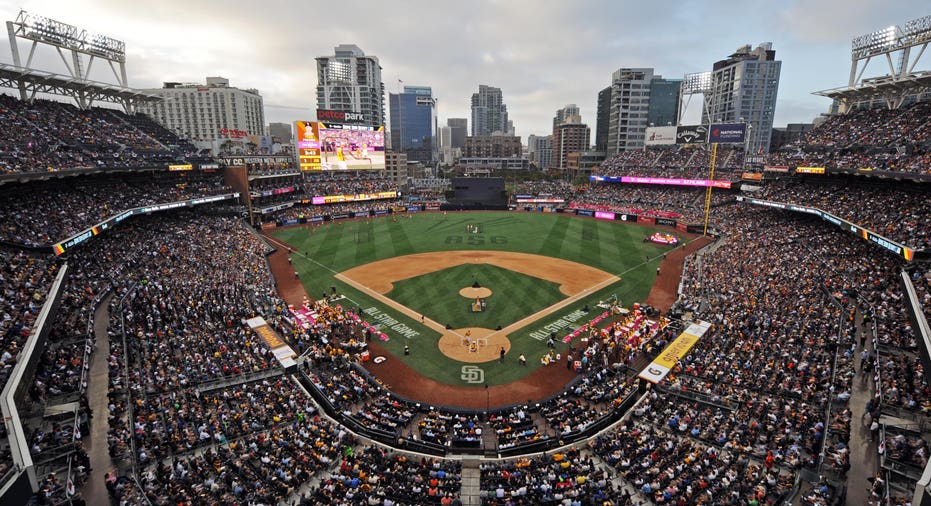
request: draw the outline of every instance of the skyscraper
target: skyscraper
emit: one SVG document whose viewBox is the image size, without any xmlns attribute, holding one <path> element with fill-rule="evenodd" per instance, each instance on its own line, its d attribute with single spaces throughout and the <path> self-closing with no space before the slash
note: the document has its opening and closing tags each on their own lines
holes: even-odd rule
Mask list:
<svg viewBox="0 0 931 506">
<path fill-rule="evenodd" d="M 463 149 L 465 145 L 465 138 L 469 135 L 468 128 L 468 118 L 447 118 L 447 125 L 451 130 L 451 147 Z"/>
<path fill-rule="evenodd" d="M 608 86 L 600 91 L 598 95 L 597 106 L 595 144 L 595 149 L 599 151 L 605 151 L 607 145 L 611 99 L 611 91 L 612 87 Z"/>
<path fill-rule="evenodd" d="M 613 73 L 608 118 L 608 130 L 605 149 L 607 157 L 626 150 L 643 148 L 645 130 L 651 124 L 650 117 L 665 119 L 669 118 L 669 111 L 673 112 L 670 121 L 665 121 L 661 124 L 671 123 L 675 125 L 679 94 L 678 89 L 680 80 L 667 80 L 655 74 L 653 68 L 620 68 Z M 675 88 L 674 94 L 669 92 Z"/>
<path fill-rule="evenodd" d="M 753 49 L 748 45 L 742 46 L 726 59 L 716 62 L 711 73 L 710 89 L 706 91 L 702 116 L 702 124 L 747 122 L 747 146 L 748 152 L 755 154 L 761 150 L 765 153 L 769 151 L 776 101 L 781 70 L 781 61 L 777 61 L 771 43 L 764 43 Z"/>
<path fill-rule="evenodd" d="M 389 94 L 391 144 L 393 150 L 407 154 L 408 161 L 418 161 L 426 163 L 433 161 L 437 150 L 436 139 L 436 101 L 432 96 L 432 88 L 422 86 L 405 86 L 402 93 L 397 94 L 393 93 Z"/>
<path fill-rule="evenodd" d="M 385 126 L 384 89 L 378 57 L 367 56 L 357 45 L 343 44 L 336 47 L 334 56 L 325 56 L 317 57 L 317 109 L 359 113 L 363 115 L 364 124 L 371 126 Z"/>
<path fill-rule="evenodd" d="M 554 133 L 558 126 L 568 121 L 572 116 L 580 116 L 580 108 L 575 104 L 568 104 L 562 108 L 557 110 L 553 120 L 553 129 Z"/>
<path fill-rule="evenodd" d="M 471 100 L 471 119 L 472 123 L 471 136 L 479 136 L 490 135 L 495 132 L 508 133 L 513 124 L 509 126 L 507 108 L 503 101 L 502 89 L 480 84 L 478 93 L 473 93 Z"/>
</svg>

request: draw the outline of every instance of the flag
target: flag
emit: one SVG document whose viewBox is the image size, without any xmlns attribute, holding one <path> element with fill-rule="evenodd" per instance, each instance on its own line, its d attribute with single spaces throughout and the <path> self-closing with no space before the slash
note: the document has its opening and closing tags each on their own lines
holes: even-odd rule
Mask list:
<svg viewBox="0 0 931 506">
<path fill-rule="evenodd" d="M 762 155 L 763 153 L 763 148 L 764 147 L 760 146 L 758 152 L 759 155 Z"/>
<path fill-rule="evenodd" d="M 76 492 L 74 483 L 70 475 L 67 481 L 66 490 L 67 494 L 69 497 L 74 496 Z"/>
</svg>

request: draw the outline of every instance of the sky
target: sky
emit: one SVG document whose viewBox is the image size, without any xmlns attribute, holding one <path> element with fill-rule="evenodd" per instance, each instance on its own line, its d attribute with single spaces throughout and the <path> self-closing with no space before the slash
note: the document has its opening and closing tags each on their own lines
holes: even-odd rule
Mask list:
<svg viewBox="0 0 931 506">
<path fill-rule="evenodd" d="M 0 0 L 0 12 L 6 21 L 14 20 L 20 9 L 126 42 L 128 83 L 134 88 L 159 88 L 165 81 L 204 82 L 206 75 L 230 78 L 230 86 L 258 89 L 264 100 L 267 123 L 315 119 L 316 56 L 332 55 L 337 44 L 354 44 L 380 60 L 386 92 L 398 92 L 398 84 L 432 86 L 441 126 L 450 117 L 470 117 L 470 98 L 481 83 L 501 88 L 518 136 L 551 133 L 554 111 L 572 102 L 580 107 L 583 121 L 595 129 L 597 92 L 609 85 L 612 72 L 621 67 L 651 67 L 665 78 L 680 78 L 687 73 L 707 71 L 742 45 L 771 42 L 782 68 L 774 126 L 810 121 L 828 109 L 830 101 L 811 92 L 847 85 L 851 65 L 850 42 L 856 36 L 931 14 L 927 0 L 706 1 L 550 0 L 396 0 L 392 1 L 168 0 L 137 2 L 122 0 Z M 32 67 L 56 73 L 68 73 L 61 59 L 52 47 L 38 48 Z M 97 61 L 90 78 L 114 83 L 111 69 Z M 695 96 L 686 111 L 686 120 L 699 118 L 701 99 Z M 864 76 L 886 74 L 884 61 L 871 63 Z M 0 44 L 0 62 L 12 64 L 9 41 Z M 917 69 L 931 69 L 931 56 L 924 56 Z M 28 54 L 27 41 L 19 42 L 20 54 Z"/>
</svg>

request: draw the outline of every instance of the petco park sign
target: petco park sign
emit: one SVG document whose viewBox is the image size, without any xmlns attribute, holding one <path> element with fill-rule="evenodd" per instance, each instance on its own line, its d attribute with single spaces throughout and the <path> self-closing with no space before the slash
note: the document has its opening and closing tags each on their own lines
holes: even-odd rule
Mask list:
<svg viewBox="0 0 931 506">
<path fill-rule="evenodd" d="M 319 109 L 317 111 L 317 117 L 318 121 L 324 121 L 351 124 L 360 124 L 365 123 L 365 118 L 363 113 L 348 111 L 327 110 Z"/>
</svg>

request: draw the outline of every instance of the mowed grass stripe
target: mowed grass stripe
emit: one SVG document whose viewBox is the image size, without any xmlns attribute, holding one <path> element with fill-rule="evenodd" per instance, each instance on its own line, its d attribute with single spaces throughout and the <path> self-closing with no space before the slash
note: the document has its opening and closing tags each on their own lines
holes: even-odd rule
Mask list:
<svg viewBox="0 0 931 506">
<path fill-rule="evenodd" d="M 399 256 L 413 253 L 415 249 L 411 243 L 405 230 L 405 221 L 409 221 L 413 219 L 402 215 L 397 222 L 388 223 L 388 228 L 391 239 L 391 246 L 394 252 L 394 256 Z"/>
<path fill-rule="evenodd" d="M 539 250 L 539 254 L 547 256 L 552 256 L 562 258 L 561 254 L 563 247 L 566 234 L 570 224 L 570 219 L 563 217 L 556 217 L 553 221 L 549 231 L 546 236 Z"/>
</svg>

